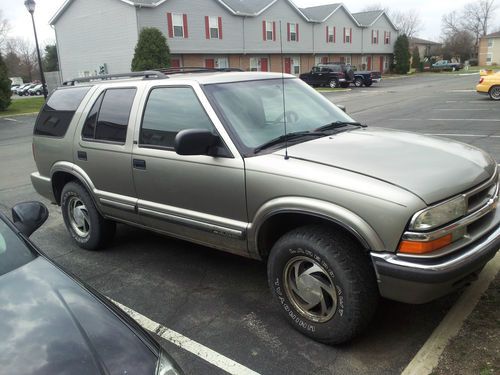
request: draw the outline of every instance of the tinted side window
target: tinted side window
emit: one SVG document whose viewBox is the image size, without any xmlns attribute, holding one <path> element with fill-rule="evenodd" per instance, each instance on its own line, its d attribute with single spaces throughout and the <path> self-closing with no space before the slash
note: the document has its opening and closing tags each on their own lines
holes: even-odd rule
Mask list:
<svg viewBox="0 0 500 375">
<path fill-rule="evenodd" d="M 123 89 L 111 89 L 107 90 L 99 97 L 89 113 L 82 132 L 82 136 L 86 139 L 91 139 L 121 143 L 125 143 L 128 124 L 132 106 L 136 92 L 136 88 L 125 88 Z"/>
<path fill-rule="evenodd" d="M 214 128 L 208 116 L 202 107 L 194 91 L 188 87 L 171 87 L 169 88 L 158 88 L 151 91 L 147 102 L 143 118 L 140 136 L 140 144 L 160 147 L 173 148 L 176 134 L 180 131 L 186 129 L 206 129 L 214 131 Z"/>
<path fill-rule="evenodd" d="M 35 135 L 40 135 L 58 137 L 62 137 L 65 135 L 73 116 L 81 102 L 90 89 L 88 85 L 87 87 L 80 87 L 60 89 L 53 92 L 42 109 L 36 121 L 34 132 Z"/>
</svg>

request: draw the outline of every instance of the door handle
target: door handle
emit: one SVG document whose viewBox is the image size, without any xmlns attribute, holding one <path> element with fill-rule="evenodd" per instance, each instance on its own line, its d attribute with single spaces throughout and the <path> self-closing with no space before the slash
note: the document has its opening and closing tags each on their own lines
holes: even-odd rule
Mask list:
<svg viewBox="0 0 500 375">
<path fill-rule="evenodd" d="M 137 159 L 133 159 L 133 168 L 136 169 L 140 169 L 145 170 L 146 168 L 146 162 L 145 160 Z"/>
<path fill-rule="evenodd" d="M 83 151 L 78 151 L 77 154 L 77 158 L 80 160 L 87 161 L 87 153 Z"/>
</svg>

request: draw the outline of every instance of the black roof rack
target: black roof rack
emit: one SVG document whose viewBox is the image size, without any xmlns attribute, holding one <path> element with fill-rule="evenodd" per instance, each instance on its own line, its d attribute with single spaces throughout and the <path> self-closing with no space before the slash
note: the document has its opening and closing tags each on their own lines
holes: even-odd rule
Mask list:
<svg viewBox="0 0 500 375">
<path fill-rule="evenodd" d="M 96 76 L 84 77 L 75 78 L 68 81 L 63 82 L 63 86 L 73 86 L 77 83 L 93 82 L 98 81 L 115 80 L 119 79 L 136 78 L 141 77 L 145 79 L 161 79 L 168 78 L 162 72 L 155 70 L 150 71 L 134 72 L 115 74 L 100 75 Z"/>
<path fill-rule="evenodd" d="M 175 68 L 172 67 L 168 68 L 154 69 L 166 75 L 178 74 L 189 73 L 196 73 L 217 72 L 242 72 L 243 70 L 236 68 L 217 68 L 195 67 L 177 67 Z"/>
</svg>

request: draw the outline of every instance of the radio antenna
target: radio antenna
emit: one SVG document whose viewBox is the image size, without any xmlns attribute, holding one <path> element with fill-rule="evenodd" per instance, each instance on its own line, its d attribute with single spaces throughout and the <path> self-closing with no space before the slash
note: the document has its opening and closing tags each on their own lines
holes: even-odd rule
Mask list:
<svg viewBox="0 0 500 375">
<path fill-rule="evenodd" d="M 282 78 L 282 89 L 283 111 L 283 115 L 285 138 L 285 160 L 289 160 L 288 151 L 288 139 L 287 126 L 286 109 L 285 88 L 284 65 L 283 47 L 282 28 L 282 22 L 280 19 L 279 23 L 280 37 L 281 68 Z"/>
</svg>

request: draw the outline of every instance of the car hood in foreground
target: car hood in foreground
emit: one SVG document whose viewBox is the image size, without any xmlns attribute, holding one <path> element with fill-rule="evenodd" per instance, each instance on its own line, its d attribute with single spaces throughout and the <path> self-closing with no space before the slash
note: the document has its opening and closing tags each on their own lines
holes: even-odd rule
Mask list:
<svg viewBox="0 0 500 375">
<path fill-rule="evenodd" d="M 313 140 L 289 147 L 288 152 L 290 157 L 355 172 L 396 185 L 418 196 L 428 204 L 434 203 L 465 191 L 490 178 L 496 170 L 496 163 L 488 154 L 474 147 L 448 139 L 424 136 L 414 133 L 378 128 L 363 128 Z M 282 149 L 275 154 L 284 155 L 286 150 Z"/>
<path fill-rule="evenodd" d="M 158 356 L 120 319 L 86 290 L 43 258 L 39 257 L 22 267 L 0 277 L 0 372 L 9 374 L 154 374 Z"/>
</svg>

